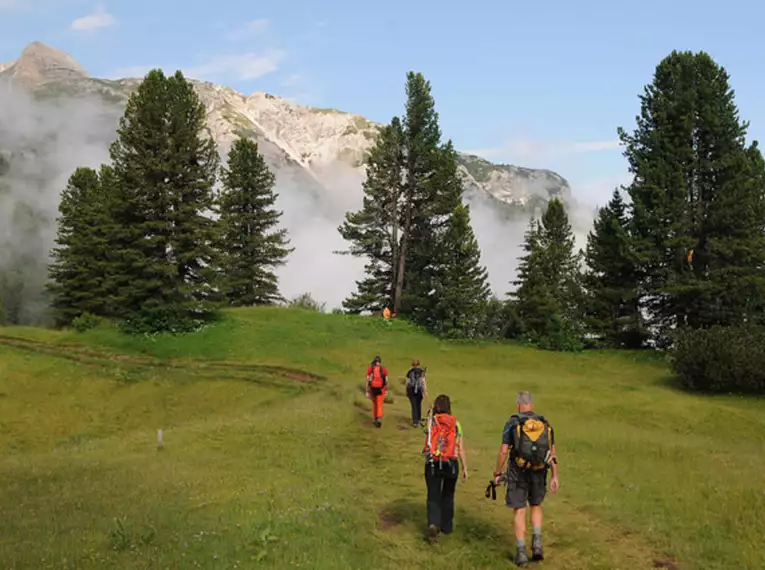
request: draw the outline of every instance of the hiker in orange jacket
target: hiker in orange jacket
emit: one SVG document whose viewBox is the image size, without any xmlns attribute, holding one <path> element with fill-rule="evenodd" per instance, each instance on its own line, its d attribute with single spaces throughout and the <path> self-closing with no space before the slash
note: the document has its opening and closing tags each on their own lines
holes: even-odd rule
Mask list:
<svg viewBox="0 0 765 570">
<path fill-rule="evenodd" d="M 381 420 L 383 416 L 383 405 L 388 383 L 388 370 L 382 365 L 380 356 L 376 356 L 367 370 L 366 387 L 367 396 L 371 398 L 373 406 L 374 425 L 379 428 L 381 425 Z"/>
</svg>

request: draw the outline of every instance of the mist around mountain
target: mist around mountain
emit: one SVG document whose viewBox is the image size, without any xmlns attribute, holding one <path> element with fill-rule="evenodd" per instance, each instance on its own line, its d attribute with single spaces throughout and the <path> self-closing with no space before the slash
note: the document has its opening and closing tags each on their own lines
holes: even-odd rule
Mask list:
<svg viewBox="0 0 765 570">
<path fill-rule="evenodd" d="M 141 78 L 108 80 L 90 77 L 85 69 L 67 54 L 36 41 L 25 48 L 17 60 L 0 65 L 0 290 L 11 322 L 36 323 L 44 321 L 46 303 L 41 294 L 54 237 L 59 196 L 69 177 L 77 166 L 96 166 L 109 160 L 108 149 L 128 96 L 141 83 Z M 358 115 L 297 105 L 280 97 L 261 92 L 246 96 L 232 89 L 207 82 L 192 81 L 208 111 L 207 122 L 224 160 L 233 141 L 242 133 L 255 140 L 276 177 L 277 205 L 283 212 L 282 222 L 295 249 L 285 266 L 278 270 L 281 293 L 289 299 L 307 292 L 330 308 L 339 306 L 363 274 L 363 260 L 332 253 L 347 247 L 337 230 L 346 211 L 359 209 L 362 199 L 361 184 L 365 177 L 364 160 L 380 126 Z M 530 217 L 540 215 L 550 197 L 559 197 L 566 204 L 581 246 L 592 222 L 592 213 L 583 211 L 572 197 L 569 183 L 552 171 L 494 164 L 477 156 L 461 153 L 459 158 L 466 203 L 470 204 L 472 221 L 494 293 L 502 298 L 511 289 L 521 244 Z"/>
</svg>

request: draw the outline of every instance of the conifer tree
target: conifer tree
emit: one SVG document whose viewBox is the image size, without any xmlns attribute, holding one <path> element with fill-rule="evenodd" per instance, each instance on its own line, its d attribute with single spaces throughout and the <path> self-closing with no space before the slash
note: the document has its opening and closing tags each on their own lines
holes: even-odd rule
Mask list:
<svg viewBox="0 0 765 570">
<path fill-rule="evenodd" d="M 273 207 L 278 196 L 274 191 L 275 178 L 259 151 L 257 142 L 241 137 L 234 142 L 228 156 L 228 166 L 221 171 L 222 188 L 220 199 L 220 221 L 222 254 L 223 291 L 229 304 L 233 306 L 248 306 L 272 304 L 284 300 L 279 292 L 278 279 L 274 273 L 274 269 L 284 264 L 287 256 L 295 249 L 290 247 L 286 229 L 274 229 L 279 223 L 282 213 Z"/>
<path fill-rule="evenodd" d="M 488 273 L 485 267 L 481 265 L 479 245 L 471 227 L 469 207 L 461 204 L 455 208 L 444 236 L 436 279 L 435 304 L 429 328 L 441 334 L 451 337 L 475 337 L 480 333 L 490 295 L 490 289 L 487 282 Z"/>
<path fill-rule="evenodd" d="M 76 169 L 69 179 L 60 201 L 56 246 L 52 253 L 53 260 L 49 268 L 49 275 L 52 280 L 47 287 L 52 296 L 52 305 L 55 323 L 60 326 L 69 325 L 77 317 L 86 313 L 104 317 L 110 315 L 110 302 L 107 280 L 110 271 L 109 244 L 111 219 L 110 168 L 103 165 L 99 174 L 91 168 L 81 167 Z"/>
<path fill-rule="evenodd" d="M 457 169 L 456 154 L 450 140 L 443 144 L 430 83 L 419 73 L 409 72 L 406 81 L 407 102 L 404 116 L 383 129 L 369 159 L 363 210 L 347 214 L 345 223 L 338 230 L 352 245 L 348 253 L 367 258 L 366 278 L 358 283 L 358 291 L 345 302 L 346 309 L 353 312 L 376 311 L 386 305 L 392 305 L 393 310 L 420 324 L 433 323 L 436 303 L 433 292 L 437 285 L 437 276 L 445 273 L 439 269 L 439 258 L 451 215 L 461 202 L 462 186 Z"/>
<path fill-rule="evenodd" d="M 635 251 L 651 325 L 657 330 L 656 339 L 659 345 L 669 344 L 671 330 L 676 327 L 735 323 L 758 318 L 762 311 L 765 288 L 762 269 L 765 264 L 765 244 L 763 240 L 763 161 L 756 144 L 747 147 L 745 137 L 748 124 L 740 122 L 727 72 L 706 54 L 674 51 L 656 66 L 652 83 L 644 87 L 636 130 L 630 135 L 619 129 L 634 180 L 628 188 L 632 204 L 632 226 L 635 239 Z"/>
<path fill-rule="evenodd" d="M 619 190 L 615 190 L 608 204 L 600 209 L 593 228 L 588 236 L 585 257 L 587 268 L 584 278 L 585 287 L 587 292 L 585 321 L 589 330 L 604 344 L 612 347 L 639 348 L 645 338 L 640 310 L 638 293 L 639 279 L 632 252 L 632 241 L 629 232 L 630 221 L 626 205 Z"/>
<path fill-rule="evenodd" d="M 349 250 L 340 253 L 366 258 L 365 277 L 357 283 L 358 290 L 342 303 L 347 312 L 360 313 L 365 311 L 378 312 L 385 307 L 395 308 L 394 297 L 399 266 L 398 257 L 406 254 L 400 250 L 402 240 L 400 224 L 401 218 L 403 154 L 401 121 L 394 117 L 390 124 L 382 128 L 375 145 L 370 150 L 367 163 L 367 176 L 363 186 L 364 196 L 362 210 L 346 213 L 345 220 L 338 230 L 344 239 L 350 242 Z"/>
<path fill-rule="evenodd" d="M 526 332 L 536 339 L 553 339 L 553 347 L 562 348 L 562 344 L 581 340 L 581 316 L 582 296 L 580 266 L 580 254 L 576 252 L 574 238 L 563 204 L 556 198 L 549 202 L 541 221 L 532 220 L 526 233 L 523 248 L 525 252 L 518 269 L 517 288 L 512 294 L 514 306 Z"/>
<path fill-rule="evenodd" d="M 129 99 L 111 150 L 116 184 L 114 250 L 119 262 L 110 285 L 116 293 L 115 304 L 131 329 L 137 331 L 188 330 L 214 315 L 215 308 L 211 300 L 214 275 L 216 271 L 215 246 L 215 225 L 210 216 L 214 209 L 213 186 L 216 180 L 219 158 L 215 144 L 205 126 L 206 111 L 193 87 L 180 72 L 168 78 L 160 70 L 152 70 Z"/>
</svg>

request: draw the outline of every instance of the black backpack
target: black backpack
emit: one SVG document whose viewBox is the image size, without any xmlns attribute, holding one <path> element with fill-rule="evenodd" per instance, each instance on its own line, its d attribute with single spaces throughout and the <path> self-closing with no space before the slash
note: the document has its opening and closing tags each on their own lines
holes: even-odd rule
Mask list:
<svg viewBox="0 0 765 570">
<path fill-rule="evenodd" d="M 532 470 L 537 471 L 547 469 L 550 463 L 551 454 L 552 428 L 544 417 L 536 414 L 530 415 L 516 415 L 511 417 L 518 419 L 513 428 L 513 457 L 517 466 L 523 470 Z"/>
</svg>

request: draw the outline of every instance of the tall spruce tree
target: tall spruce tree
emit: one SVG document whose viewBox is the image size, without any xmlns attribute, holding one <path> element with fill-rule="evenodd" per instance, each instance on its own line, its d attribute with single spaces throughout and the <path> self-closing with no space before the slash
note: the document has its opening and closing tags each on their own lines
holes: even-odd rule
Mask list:
<svg viewBox="0 0 765 570">
<path fill-rule="evenodd" d="M 557 199 L 551 199 L 541 220 L 532 220 L 526 233 L 523 248 L 525 252 L 518 267 L 518 278 L 513 282 L 518 288 L 511 294 L 514 308 L 526 332 L 539 339 L 558 339 L 562 342 L 577 341 L 581 338 L 581 321 L 582 295 L 580 265 L 581 256 L 575 249 L 574 237 L 563 204 Z"/>
<path fill-rule="evenodd" d="M 210 215 L 214 210 L 214 188 L 220 156 L 205 124 L 206 111 L 193 87 L 179 72 L 169 78 L 157 69 L 150 72 L 129 99 L 117 132 L 118 138 L 110 147 L 117 188 L 114 217 L 116 226 L 112 241 L 119 262 L 111 286 L 116 292 L 115 305 L 133 330 L 157 331 L 168 330 L 188 330 L 215 313 L 211 299 L 214 275 L 216 271 L 215 224 Z"/>
<path fill-rule="evenodd" d="M 295 248 L 290 248 L 286 229 L 273 229 L 279 224 L 282 213 L 273 207 L 278 196 L 274 191 L 275 178 L 259 151 L 257 142 L 241 137 L 234 142 L 228 156 L 228 166 L 221 171 L 222 190 L 220 198 L 220 221 L 222 258 L 223 290 L 229 304 L 233 306 L 248 306 L 272 304 L 284 300 L 279 292 L 278 279 L 273 270 L 285 263 L 287 257 Z"/>
<path fill-rule="evenodd" d="M 593 228 L 588 236 L 585 257 L 587 268 L 584 278 L 586 298 L 585 321 L 589 330 L 604 344 L 612 347 L 639 348 L 646 339 L 639 304 L 639 277 L 634 259 L 632 241 L 629 231 L 629 220 L 628 209 L 617 188 L 608 204 L 600 209 Z"/>
<path fill-rule="evenodd" d="M 366 169 L 367 176 L 363 186 L 364 196 L 362 210 L 346 213 L 344 222 L 338 229 L 342 237 L 350 243 L 349 250 L 340 253 L 366 258 L 365 277 L 357 283 L 357 291 L 342 303 L 346 311 L 359 314 L 364 311 L 379 312 L 386 306 L 398 310 L 395 298 L 397 275 L 400 266 L 399 257 L 405 255 L 401 250 L 401 222 L 403 170 L 403 133 L 400 120 L 394 117 L 390 124 L 382 128 L 375 145 L 370 149 Z"/>
<path fill-rule="evenodd" d="M 468 206 L 460 204 L 455 208 L 442 241 L 442 251 L 435 281 L 434 307 L 428 324 L 431 330 L 448 337 L 477 337 L 484 323 L 490 291 L 487 281 L 488 273 L 485 267 L 481 265 L 479 246 L 471 226 Z"/>
<path fill-rule="evenodd" d="M 111 169 L 103 165 L 99 174 L 91 168 L 79 167 L 71 176 L 61 196 L 56 243 L 58 247 L 53 249 L 49 275 L 52 281 L 48 285 L 56 324 L 60 326 L 69 325 L 77 317 L 86 313 L 99 316 L 110 316 L 110 298 L 107 279 L 110 272 L 109 244 L 111 219 Z"/>
<path fill-rule="evenodd" d="M 635 131 L 630 135 L 619 129 L 634 180 L 628 188 L 632 203 L 632 227 L 645 302 L 659 346 L 669 344 L 673 328 L 686 325 L 694 327 L 715 324 L 731 324 L 760 318 L 765 297 L 763 223 L 763 159 L 755 144 L 747 147 L 745 139 L 748 124 L 740 122 L 727 72 L 707 54 L 674 51 L 656 66 L 652 83 L 645 87 Z"/>
<path fill-rule="evenodd" d="M 443 144 L 430 84 L 420 73 L 408 72 L 406 82 L 407 101 L 404 116 L 383 129 L 369 156 L 364 204 L 360 211 L 348 213 L 339 231 L 352 245 L 346 253 L 367 258 L 366 277 L 357 283 L 359 289 L 343 304 L 350 312 L 375 311 L 391 304 L 393 310 L 420 324 L 433 323 L 436 300 L 434 296 L 438 276 L 445 273 L 439 269 L 445 235 L 452 214 L 461 201 L 462 187 L 457 168 L 456 153 L 450 140 Z"/>
</svg>

